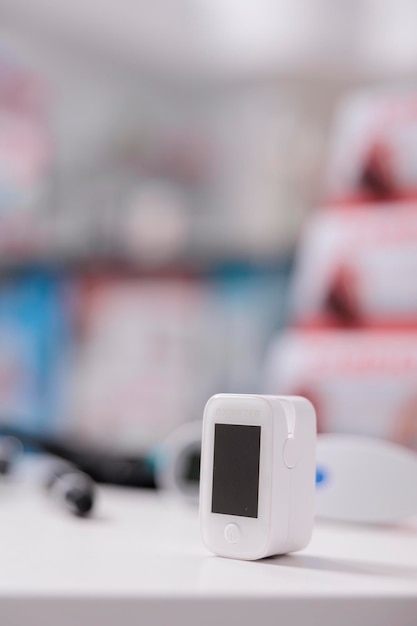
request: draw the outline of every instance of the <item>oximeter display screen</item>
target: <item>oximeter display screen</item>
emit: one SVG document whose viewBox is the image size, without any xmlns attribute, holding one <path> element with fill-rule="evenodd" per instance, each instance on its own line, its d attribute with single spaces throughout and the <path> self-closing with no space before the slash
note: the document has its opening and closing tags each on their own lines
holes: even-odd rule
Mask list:
<svg viewBox="0 0 417 626">
<path fill-rule="evenodd" d="M 252 425 L 219 424 L 215 424 L 212 505 L 212 512 L 217 513 L 256 518 L 258 517 L 259 472 L 261 427 Z"/>
</svg>

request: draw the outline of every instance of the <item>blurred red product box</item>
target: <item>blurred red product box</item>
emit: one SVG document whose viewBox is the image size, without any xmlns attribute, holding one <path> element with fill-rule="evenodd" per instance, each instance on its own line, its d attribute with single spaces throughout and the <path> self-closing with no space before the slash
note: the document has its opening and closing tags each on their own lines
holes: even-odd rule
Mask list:
<svg viewBox="0 0 417 626">
<path fill-rule="evenodd" d="M 296 267 L 292 292 L 292 309 L 295 322 L 302 325 L 366 327 L 380 325 L 393 328 L 402 327 L 417 328 L 417 209 L 417 203 L 399 203 L 387 211 L 378 206 L 367 205 L 359 211 L 341 210 L 337 211 L 325 210 L 316 214 L 307 225 L 302 238 Z"/>
<path fill-rule="evenodd" d="M 338 330 L 308 331 L 294 330 L 277 337 L 271 346 L 265 370 L 264 389 L 267 393 L 302 395 L 309 398 L 317 409 L 319 432 L 350 433 L 380 437 L 417 449 L 417 331 L 344 331 Z"/>
<path fill-rule="evenodd" d="M 326 200 L 333 204 L 349 202 L 353 205 L 369 201 L 389 201 L 408 198 L 417 198 L 417 93 L 410 90 L 380 90 L 375 89 L 356 93 L 345 99 L 340 106 L 333 128 L 326 180 Z"/>
</svg>

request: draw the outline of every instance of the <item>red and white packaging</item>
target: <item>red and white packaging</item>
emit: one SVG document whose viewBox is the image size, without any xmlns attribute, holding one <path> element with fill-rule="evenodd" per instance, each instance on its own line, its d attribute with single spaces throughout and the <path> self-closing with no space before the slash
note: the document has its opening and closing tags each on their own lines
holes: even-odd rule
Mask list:
<svg viewBox="0 0 417 626">
<path fill-rule="evenodd" d="M 380 90 L 375 89 L 360 92 L 350 96 L 341 104 L 333 129 L 326 179 L 326 200 L 333 204 L 349 202 L 353 204 L 371 201 L 389 201 L 407 198 L 417 198 L 417 92 L 410 90 Z"/>
<path fill-rule="evenodd" d="M 325 210 L 318 213 L 307 224 L 300 246 L 292 293 L 294 322 L 302 324 L 335 325 L 368 327 L 373 325 L 417 327 L 417 204 L 405 203 L 396 205 L 392 210 L 369 206 L 358 211 L 340 210 Z"/>
<path fill-rule="evenodd" d="M 380 437 L 417 449 L 417 331 L 342 331 L 338 330 L 308 331 L 293 330 L 277 337 L 271 346 L 266 366 L 263 392 L 274 394 L 293 394 L 306 396 L 314 403 L 318 417 L 318 428 L 320 432 L 352 433 Z"/>
<path fill-rule="evenodd" d="M 74 415 L 73 430 L 84 439 L 127 451 L 146 451 L 182 422 L 191 419 L 196 390 L 190 389 L 195 364 L 192 359 L 195 330 L 195 309 L 200 310 L 200 293 L 193 286 L 180 281 L 122 279 L 109 277 L 85 282 L 80 286 L 78 295 L 81 324 L 73 393 L 74 403 Z"/>
</svg>

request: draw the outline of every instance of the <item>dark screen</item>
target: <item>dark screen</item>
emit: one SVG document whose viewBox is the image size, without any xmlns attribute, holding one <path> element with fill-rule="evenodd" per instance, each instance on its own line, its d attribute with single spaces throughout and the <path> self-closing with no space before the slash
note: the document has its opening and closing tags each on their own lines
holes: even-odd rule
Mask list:
<svg viewBox="0 0 417 626">
<path fill-rule="evenodd" d="M 259 467 L 261 426 L 222 424 L 215 424 L 212 504 L 212 512 L 240 516 L 258 518 Z"/>
</svg>

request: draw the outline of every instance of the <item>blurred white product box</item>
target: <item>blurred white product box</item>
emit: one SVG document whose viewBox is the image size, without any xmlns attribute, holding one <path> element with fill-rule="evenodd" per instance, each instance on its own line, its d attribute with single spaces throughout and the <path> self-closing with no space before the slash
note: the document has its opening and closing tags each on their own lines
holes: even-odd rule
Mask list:
<svg viewBox="0 0 417 626">
<path fill-rule="evenodd" d="M 356 211 L 327 209 L 318 213 L 307 223 L 301 243 L 292 292 L 292 308 L 295 321 L 299 323 L 310 323 L 364 326 L 383 324 L 391 327 L 406 326 L 417 327 L 417 290 L 414 285 L 417 274 L 417 203 L 398 203 L 385 210 L 383 205 L 368 205 Z"/>
<path fill-rule="evenodd" d="M 302 395 L 310 399 L 316 408 L 319 432 L 351 433 L 385 438 L 417 449 L 417 331 L 305 330 L 294 330 L 277 337 L 271 346 L 266 366 L 263 392 L 275 394 Z"/>
<path fill-rule="evenodd" d="M 373 89 L 359 92 L 348 97 L 342 102 L 335 120 L 328 162 L 326 187 L 327 197 L 332 203 L 345 202 L 381 201 L 417 197 L 417 92 L 410 89 Z"/>
</svg>

